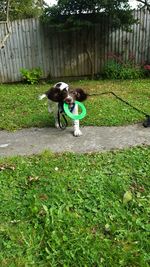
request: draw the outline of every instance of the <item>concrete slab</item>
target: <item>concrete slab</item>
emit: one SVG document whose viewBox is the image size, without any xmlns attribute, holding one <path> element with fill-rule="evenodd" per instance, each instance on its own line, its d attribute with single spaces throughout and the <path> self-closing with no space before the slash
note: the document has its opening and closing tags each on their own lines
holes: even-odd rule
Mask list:
<svg viewBox="0 0 150 267">
<path fill-rule="evenodd" d="M 67 152 L 65 151 L 81 153 L 91 152 L 106 151 L 114 149 L 118 149 L 127 148 L 132 146 L 143 145 L 150 145 L 150 128 L 145 128 L 140 124 L 135 125 L 124 126 L 116 127 L 93 127 L 91 126 L 82 128 L 83 135 L 80 137 L 74 137 L 72 134 L 72 128 L 68 128 L 64 131 L 53 128 L 35 128 L 25 129 L 14 132 L 0 131 L 0 157 L 8 156 L 21 155 L 28 155 L 40 153 L 45 150 L 49 150 L 53 152 Z"/>
</svg>

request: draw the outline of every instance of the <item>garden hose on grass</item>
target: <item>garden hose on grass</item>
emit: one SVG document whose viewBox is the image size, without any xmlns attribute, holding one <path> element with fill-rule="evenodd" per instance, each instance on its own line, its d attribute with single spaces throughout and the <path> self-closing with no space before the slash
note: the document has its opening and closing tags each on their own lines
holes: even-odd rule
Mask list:
<svg viewBox="0 0 150 267">
<path fill-rule="evenodd" d="M 98 93 L 88 94 L 88 96 L 98 96 L 106 94 L 111 94 L 117 98 L 117 99 L 121 101 L 127 105 L 131 107 L 138 112 L 142 114 L 146 117 L 146 119 L 143 123 L 143 126 L 147 128 L 148 127 L 150 127 L 150 115 L 139 109 L 135 107 L 126 101 L 124 100 L 113 92 L 111 91 L 107 91 L 109 92 Z"/>
<path fill-rule="evenodd" d="M 128 102 L 123 99 L 117 95 L 112 91 L 107 91 L 109 92 L 95 93 L 86 95 L 90 97 L 93 96 L 98 96 L 107 94 L 111 94 L 119 100 L 121 101 L 132 108 L 133 109 L 142 114 L 146 117 L 145 122 L 144 120 L 143 125 L 145 128 L 150 127 L 150 115 L 139 109 L 135 107 Z M 62 103 L 60 103 L 58 113 L 58 122 L 59 126 L 63 131 L 68 125 L 68 123 L 64 113 L 63 113 L 64 111 L 62 105 Z M 61 122 L 61 115 L 64 121 L 64 123 Z"/>
</svg>

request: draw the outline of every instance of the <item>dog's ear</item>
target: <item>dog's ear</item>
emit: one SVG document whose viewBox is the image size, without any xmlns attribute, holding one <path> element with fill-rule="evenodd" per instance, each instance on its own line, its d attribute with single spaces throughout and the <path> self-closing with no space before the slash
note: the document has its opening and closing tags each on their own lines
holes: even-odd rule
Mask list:
<svg viewBox="0 0 150 267">
<path fill-rule="evenodd" d="M 77 101 L 82 102 L 86 100 L 88 95 L 85 93 L 83 89 L 79 88 L 75 89 L 74 91 L 76 98 Z"/>
<path fill-rule="evenodd" d="M 60 89 L 52 87 L 53 88 L 51 88 L 45 93 L 48 99 L 49 99 L 55 102 L 60 102 L 61 101 L 60 90 Z"/>
</svg>

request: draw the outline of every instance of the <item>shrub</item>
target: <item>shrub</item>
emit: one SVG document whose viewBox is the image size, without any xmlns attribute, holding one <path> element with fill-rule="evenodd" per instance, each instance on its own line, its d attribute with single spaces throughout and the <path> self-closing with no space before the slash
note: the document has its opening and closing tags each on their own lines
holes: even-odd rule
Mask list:
<svg viewBox="0 0 150 267">
<path fill-rule="evenodd" d="M 142 68 L 137 66 L 133 66 L 129 64 L 128 64 L 124 66 L 122 66 L 120 73 L 120 79 L 134 79 L 143 78 L 144 76 L 144 72 Z"/>
<path fill-rule="evenodd" d="M 121 64 L 120 64 L 113 60 L 110 60 L 105 64 L 104 69 L 104 73 L 103 71 L 104 78 L 113 79 L 119 79 L 121 67 Z"/>
<path fill-rule="evenodd" d="M 125 63 L 121 56 L 117 56 L 117 55 L 111 53 L 111 55 L 107 57 L 109 58 L 106 64 L 105 63 L 103 74 L 104 78 L 115 79 L 135 79 L 144 77 L 144 69 L 140 66 L 136 65 L 134 61 L 135 59 L 136 58 L 132 55 L 130 55 L 128 61 L 126 62 Z"/>
<path fill-rule="evenodd" d="M 27 83 L 32 84 L 38 83 L 42 75 L 42 70 L 40 68 L 36 68 L 29 70 L 24 68 L 20 70 L 21 74 L 22 74 L 23 78 Z"/>
<path fill-rule="evenodd" d="M 150 65 L 148 64 L 143 66 L 145 67 L 144 68 L 145 76 L 150 77 Z"/>
</svg>

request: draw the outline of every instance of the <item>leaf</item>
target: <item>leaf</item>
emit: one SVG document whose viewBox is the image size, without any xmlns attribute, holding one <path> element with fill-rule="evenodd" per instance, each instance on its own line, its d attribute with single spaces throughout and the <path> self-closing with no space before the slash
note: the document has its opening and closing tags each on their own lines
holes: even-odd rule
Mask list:
<svg viewBox="0 0 150 267">
<path fill-rule="evenodd" d="M 35 182 L 39 180 L 39 177 L 38 176 L 34 177 L 33 176 L 29 176 L 28 178 L 29 182 Z"/>
<path fill-rule="evenodd" d="M 68 237 L 65 235 L 63 235 L 63 241 L 68 241 Z"/>
<path fill-rule="evenodd" d="M 128 202 L 132 200 L 132 195 L 131 191 L 126 191 L 123 197 L 123 204 L 127 204 Z"/>
<path fill-rule="evenodd" d="M 44 211 L 47 213 L 45 214 L 49 214 L 49 211 L 47 206 L 43 204 L 43 206 L 42 204 Z"/>
<path fill-rule="evenodd" d="M 8 169 L 14 171 L 15 170 L 15 166 L 11 165 L 10 165 L 6 163 L 7 164 L 0 164 L 0 171 L 2 171 Z"/>
<path fill-rule="evenodd" d="M 105 224 L 105 231 L 110 231 L 110 226 L 107 222 L 107 224 Z"/>
</svg>

